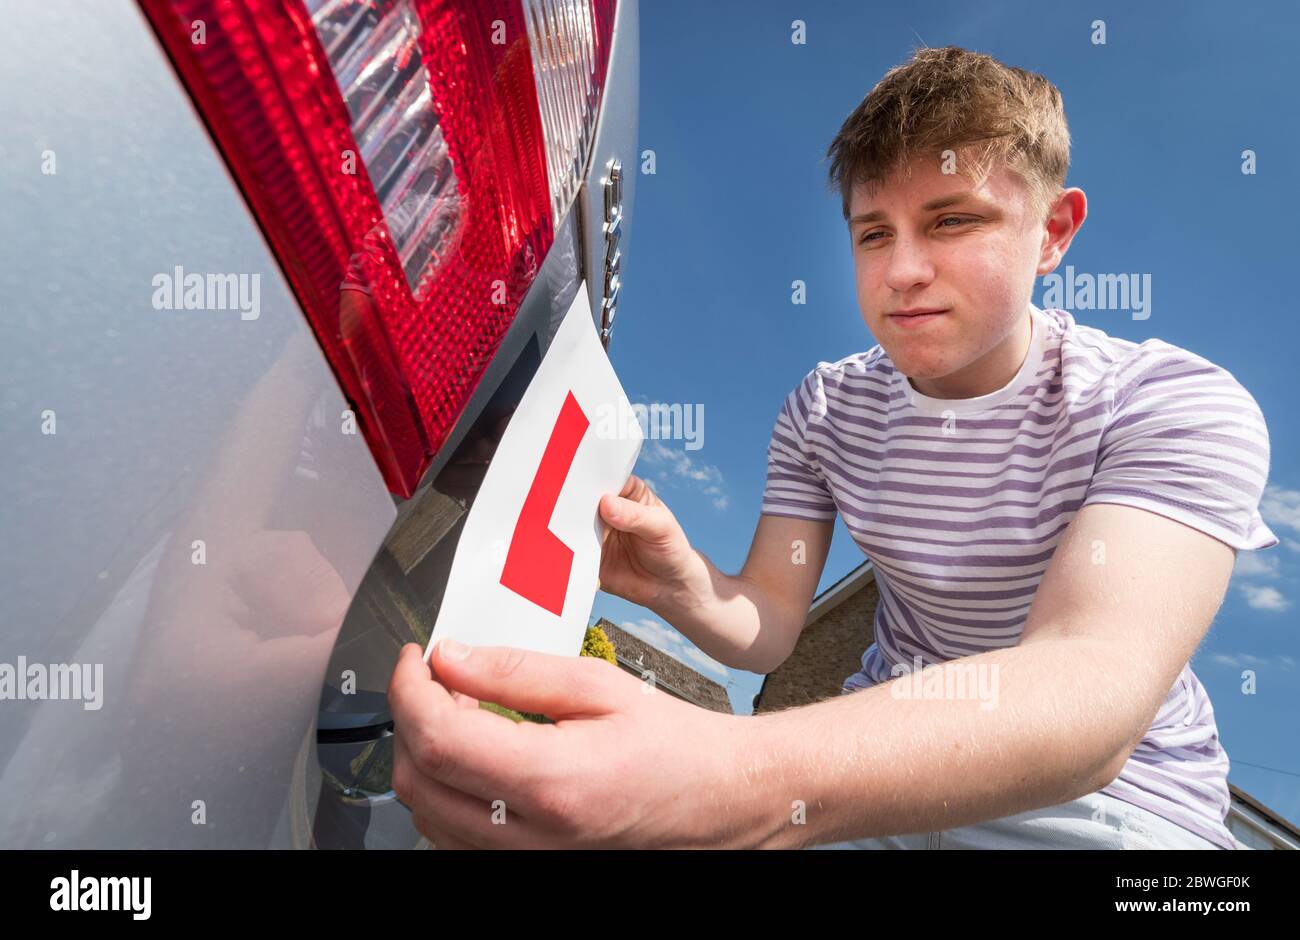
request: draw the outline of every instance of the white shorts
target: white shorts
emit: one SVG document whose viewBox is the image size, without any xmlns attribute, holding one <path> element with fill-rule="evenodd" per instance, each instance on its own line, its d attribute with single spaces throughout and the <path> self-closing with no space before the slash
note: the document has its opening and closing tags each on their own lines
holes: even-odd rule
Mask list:
<svg viewBox="0 0 1300 940">
<path fill-rule="evenodd" d="M 817 845 L 814 849 L 1217 849 L 1217 845 L 1155 814 L 1100 792 L 1095 792 L 1073 801 L 953 829 L 863 839 Z"/>
</svg>

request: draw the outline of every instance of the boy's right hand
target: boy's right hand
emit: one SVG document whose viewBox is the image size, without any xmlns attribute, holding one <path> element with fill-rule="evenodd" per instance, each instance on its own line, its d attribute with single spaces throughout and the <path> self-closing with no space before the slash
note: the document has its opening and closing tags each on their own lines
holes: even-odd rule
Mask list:
<svg viewBox="0 0 1300 940">
<path fill-rule="evenodd" d="M 711 584 L 707 564 L 691 546 L 682 528 L 671 512 L 644 480 L 632 474 L 618 497 L 605 493 L 599 502 L 599 515 L 608 527 L 604 537 L 599 577 L 599 589 L 661 613 L 669 609 L 694 606 Z"/>
</svg>

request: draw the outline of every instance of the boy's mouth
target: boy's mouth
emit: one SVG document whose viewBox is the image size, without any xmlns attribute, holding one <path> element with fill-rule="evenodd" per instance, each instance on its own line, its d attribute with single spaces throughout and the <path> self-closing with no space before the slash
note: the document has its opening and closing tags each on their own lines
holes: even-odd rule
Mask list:
<svg viewBox="0 0 1300 940">
<path fill-rule="evenodd" d="M 928 322 L 934 321 L 947 312 L 949 308 L 910 308 L 893 312 L 887 315 L 888 320 L 902 327 L 907 328 L 916 327 Z"/>
</svg>

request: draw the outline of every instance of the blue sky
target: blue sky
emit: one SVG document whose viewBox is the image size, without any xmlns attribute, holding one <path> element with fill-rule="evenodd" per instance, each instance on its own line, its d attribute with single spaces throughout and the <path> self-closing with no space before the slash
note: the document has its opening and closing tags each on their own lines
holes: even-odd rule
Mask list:
<svg viewBox="0 0 1300 940">
<path fill-rule="evenodd" d="M 611 359 L 633 401 L 700 403 L 705 414 L 703 448 L 687 450 L 682 441 L 648 442 L 636 472 L 653 478 L 694 544 L 724 570 L 735 573 L 744 561 L 758 516 L 770 430 L 783 398 L 819 361 L 833 361 L 875 345 L 855 305 L 850 250 L 837 199 L 826 187 L 824 151 L 843 120 L 888 68 L 907 59 L 915 45 L 959 45 L 1044 74 L 1062 90 L 1074 145 L 1068 184 L 1086 190 L 1090 214 L 1065 260 L 1079 272 L 1150 273 L 1150 318 L 1138 321 L 1122 311 L 1074 310 L 1077 320 L 1134 342 L 1155 336 L 1204 356 L 1230 370 L 1256 397 L 1268 422 L 1272 451 L 1270 486 L 1260 511 L 1284 544 L 1240 557 L 1225 603 L 1192 664 L 1213 702 L 1234 783 L 1294 821 L 1300 821 L 1300 645 L 1294 628 L 1300 601 L 1300 422 L 1293 406 L 1297 326 L 1284 270 L 1295 270 L 1294 155 L 1300 148 L 1295 92 L 1300 80 L 1293 39 L 1300 29 L 1300 7 L 1292 3 L 945 3 L 715 2 L 647 0 L 641 4 L 640 148 L 654 150 L 655 175 L 640 175 Z M 592 611 L 632 629 L 707 674 L 720 669 L 652 613 L 601 592 Z M 823 589 L 861 563 L 864 557 L 840 523 L 821 584 Z M 721 669 L 737 712 L 747 712 L 762 677 Z M 790 43 L 793 19 L 806 21 L 806 45 Z M 807 304 L 789 302 L 794 279 L 807 283 Z M 1240 172 L 1244 149 L 1256 151 L 1256 175 Z M 1242 670 L 1255 670 L 1257 693 L 1242 694 Z M 1106 45 L 1093 45 L 1091 23 L 1106 23 Z"/>
</svg>

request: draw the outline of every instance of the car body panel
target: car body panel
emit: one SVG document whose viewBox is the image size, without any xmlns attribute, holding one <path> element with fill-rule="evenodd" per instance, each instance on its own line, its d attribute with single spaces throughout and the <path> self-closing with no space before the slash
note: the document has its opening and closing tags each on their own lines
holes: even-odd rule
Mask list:
<svg viewBox="0 0 1300 940">
<path fill-rule="evenodd" d="M 0 79 L 5 101 L 0 133 L 0 285 L 14 330 L 0 373 L 0 664 L 81 664 L 102 669 L 99 709 L 77 700 L 0 700 L 0 848 L 404 846 L 420 842 L 406 811 L 386 788 L 382 693 L 401 634 L 375 632 L 374 609 L 414 572 L 424 607 L 403 621 L 430 630 L 459 529 L 429 522 L 429 506 L 448 506 L 434 484 L 455 453 L 524 389 L 584 276 L 598 319 L 604 258 L 602 174 L 612 159 L 624 164 L 624 230 L 629 225 L 636 141 L 637 3 L 620 1 L 609 74 L 588 177 L 506 339 L 419 491 L 406 502 L 390 497 L 362 436 L 348 429 L 347 404 L 248 207 L 136 4 L 123 0 L 96 4 L 93 15 L 72 0 L 31 4 L 0 36 Z M 237 309 L 157 310 L 155 277 L 190 272 L 257 277 L 259 304 L 255 319 Z M 341 689 L 349 664 L 361 674 L 355 699 Z M 367 729 L 348 741 L 349 720 Z"/>
<path fill-rule="evenodd" d="M 56 0 L 27 6 L 0 34 L 0 75 L 6 103 L 0 127 L 0 286 L 14 331 L 4 347 L 0 501 L 5 537 L 0 544 L 0 662 L 101 664 L 102 708 L 58 700 L 0 701 L 0 844 L 6 847 L 155 846 L 220 847 L 308 844 L 302 825 L 296 838 L 287 808 L 296 765 L 315 762 L 313 726 L 323 674 L 343 613 L 397 513 L 362 436 L 342 433 L 345 401 L 292 294 L 200 120 L 136 6 L 124 0 L 94 5 Z M 160 310 L 153 308 L 154 276 L 185 270 L 259 276 L 258 318 L 244 320 L 239 310 Z M 42 434 L 42 413 L 53 411 L 55 434 Z"/>
</svg>

